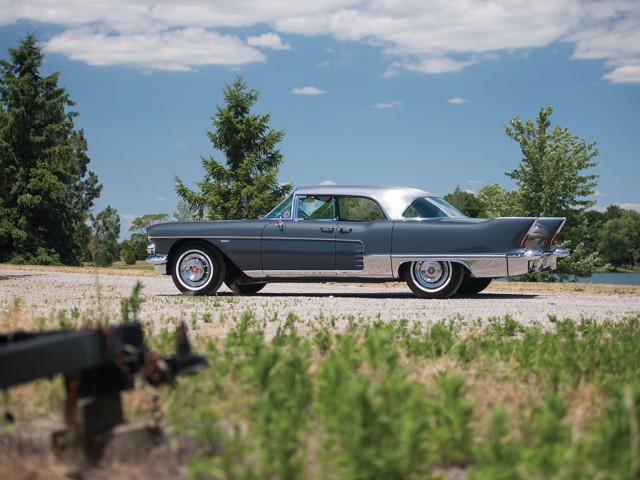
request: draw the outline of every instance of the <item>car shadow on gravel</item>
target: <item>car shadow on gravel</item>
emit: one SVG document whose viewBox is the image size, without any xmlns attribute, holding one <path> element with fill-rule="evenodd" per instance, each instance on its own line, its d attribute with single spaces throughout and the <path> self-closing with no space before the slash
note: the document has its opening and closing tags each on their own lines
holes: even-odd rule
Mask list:
<svg viewBox="0 0 640 480">
<path fill-rule="evenodd" d="M 241 295 L 237 295 L 231 292 L 218 292 L 212 297 L 227 298 L 236 297 L 240 298 L 247 297 L 261 298 L 265 299 L 272 298 L 340 298 L 367 299 L 406 299 L 421 300 L 413 294 L 409 292 L 343 292 L 295 292 L 261 292 L 253 294 Z M 511 300 L 534 299 L 539 296 L 535 294 L 511 293 L 481 293 L 483 294 L 453 296 L 445 300 L 483 300 L 487 301 L 492 300 Z M 182 296 L 179 294 L 173 295 L 162 294 L 154 296 L 161 297 L 177 297 Z M 429 301 L 427 298 L 423 301 Z"/>
<path fill-rule="evenodd" d="M 10 280 L 15 279 L 26 278 L 36 276 L 39 274 L 3 274 L 1 275 L 0 276 L 0 281 L 5 280 Z"/>
</svg>

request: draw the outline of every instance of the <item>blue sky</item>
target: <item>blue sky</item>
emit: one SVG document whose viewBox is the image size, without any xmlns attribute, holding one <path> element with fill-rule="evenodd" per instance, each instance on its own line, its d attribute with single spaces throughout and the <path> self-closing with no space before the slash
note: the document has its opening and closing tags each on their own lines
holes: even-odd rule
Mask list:
<svg viewBox="0 0 640 480">
<path fill-rule="evenodd" d="M 118 209 L 125 234 L 132 218 L 147 213 L 174 213 L 177 201 L 174 174 L 190 185 L 203 177 L 200 155 L 219 157 L 207 139 L 216 105 L 223 103 L 222 88 L 240 73 L 249 86 L 261 91 L 255 112 L 271 114 L 271 127 L 286 130 L 279 180 L 299 186 L 319 183 L 409 185 L 444 195 L 459 187 L 477 193 L 482 186 L 496 182 L 508 188 L 515 187 L 503 172 L 516 168 L 522 157 L 517 144 L 503 133 L 510 117 L 534 118 L 542 106 L 553 106 L 552 122 L 599 146 L 597 209 L 613 204 L 640 210 L 640 1 L 536 0 L 331 0 L 312 2 L 293 0 L 187 0 L 180 2 L 137 0 L 0 0 L 0 43 L 2 59 L 29 31 L 37 33 L 45 51 L 44 75 L 56 71 L 80 113 L 75 126 L 85 129 L 92 166 L 104 187 L 95 211 L 110 205 Z"/>
</svg>

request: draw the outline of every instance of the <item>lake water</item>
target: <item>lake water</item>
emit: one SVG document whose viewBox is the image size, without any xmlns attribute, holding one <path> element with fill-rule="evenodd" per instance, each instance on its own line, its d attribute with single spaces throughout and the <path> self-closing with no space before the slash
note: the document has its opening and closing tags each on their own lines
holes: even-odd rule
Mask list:
<svg viewBox="0 0 640 480">
<path fill-rule="evenodd" d="M 596 273 L 591 277 L 578 280 L 578 283 L 603 284 L 624 285 L 640 285 L 640 273 L 635 272 L 633 273 Z"/>
</svg>

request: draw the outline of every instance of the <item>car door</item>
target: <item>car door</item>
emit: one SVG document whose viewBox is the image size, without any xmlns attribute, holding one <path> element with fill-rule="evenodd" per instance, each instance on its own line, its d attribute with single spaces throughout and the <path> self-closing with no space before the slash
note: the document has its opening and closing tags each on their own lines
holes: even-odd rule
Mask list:
<svg viewBox="0 0 640 480">
<path fill-rule="evenodd" d="M 333 197 L 321 196 L 300 196 L 295 199 L 294 210 L 294 219 L 281 219 L 272 221 L 264 228 L 262 236 L 262 262 L 264 274 L 268 276 L 277 276 L 294 274 L 307 275 L 335 276 L 336 268 L 335 242 L 337 229 L 334 201 Z"/>
<path fill-rule="evenodd" d="M 372 199 L 364 197 L 338 197 L 336 200 L 338 220 L 336 236 L 336 268 L 338 272 L 350 273 L 370 277 L 385 277 L 392 276 L 391 259 L 391 242 L 393 222 L 388 220 L 385 214 L 378 204 Z"/>
</svg>

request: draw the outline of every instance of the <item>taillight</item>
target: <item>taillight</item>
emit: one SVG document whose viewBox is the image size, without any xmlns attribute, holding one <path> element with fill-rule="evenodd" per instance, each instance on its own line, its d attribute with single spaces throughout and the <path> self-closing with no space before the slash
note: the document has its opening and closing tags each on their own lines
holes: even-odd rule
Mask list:
<svg viewBox="0 0 640 480">
<path fill-rule="evenodd" d="M 526 248 L 526 244 L 529 237 L 529 233 L 528 235 L 527 233 L 521 243 L 521 248 Z"/>
<path fill-rule="evenodd" d="M 559 231 L 553 236 L 551 243 L 552 246 L 555 246 L 556 245 L 556 241 Z"/>
</svg>

